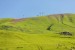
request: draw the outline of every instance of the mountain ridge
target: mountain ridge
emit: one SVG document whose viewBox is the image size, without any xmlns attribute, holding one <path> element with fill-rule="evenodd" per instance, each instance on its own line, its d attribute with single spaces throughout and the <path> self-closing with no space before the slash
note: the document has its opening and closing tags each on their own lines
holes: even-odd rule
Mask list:
<svg viewBox="0 0 75 50">
<path fill-rule="evenodd" d="M 16 19 L 12 18 L 14 19 L 10 18 L 0 19 L 0 49 L 3 50 L 66 50 L 75 49 L 74 46 L 75 48 L 75 19 L 74 21 L 75 17 L 75 14 L 58 14 L 56 15 L 52 15 L 42 16 L 27 18 Z"/>
</svg>

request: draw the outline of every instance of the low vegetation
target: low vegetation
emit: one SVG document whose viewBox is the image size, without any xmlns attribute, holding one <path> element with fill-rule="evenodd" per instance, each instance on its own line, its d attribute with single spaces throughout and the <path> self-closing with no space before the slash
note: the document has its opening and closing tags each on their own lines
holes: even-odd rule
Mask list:
<svg viewBox="0 0 75 50">
<path fill-rule="evenodd" d="M 57 14 L 53 15 L 43 16 L 28 18 L 16 19 L 4 18 L 6 19 L 0 19 L 0 50 L 75 50 L 75 14 Z"/>
</svg>

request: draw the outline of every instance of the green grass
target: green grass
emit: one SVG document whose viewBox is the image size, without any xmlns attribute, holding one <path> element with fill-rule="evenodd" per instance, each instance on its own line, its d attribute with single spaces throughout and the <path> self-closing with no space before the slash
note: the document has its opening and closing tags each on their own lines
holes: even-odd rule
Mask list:
<svg viewBox="0 0 75 50">
<path fill-rule="evenodd" d="M 63 14 L 64 17 L 62 19 L 61 16 L 62 18 L 61 14 L 57 14 L 59 15 L 54 15 L 42 16 L 29 18 L 17 19 L 11 19 L 13 18 L 9 19 L 11 18 L 0 19 L 0 50 L 69 50 L 73 49 L 75 50 L 75 19 L 74 21 L 75 17 L 75 14 Z M 65 31 L 70 32 L 74 35 L 71 36 L 67 35 L 60 35 L 61 32 L 67 32 Z M 47 30 L 47 29 L 52 23 L 53 25 L 50 30 Z"/>
</svg>

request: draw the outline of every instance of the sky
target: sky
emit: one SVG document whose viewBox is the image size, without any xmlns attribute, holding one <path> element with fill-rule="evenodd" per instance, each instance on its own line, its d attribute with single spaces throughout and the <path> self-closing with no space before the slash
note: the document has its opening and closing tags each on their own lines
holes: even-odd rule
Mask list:
<svg viewBox="0 0 75 50">
<path fill-rule="evenodd" d="M 39 16 L 43 15 L 56 14 L 69 13 L 75 13 L 75 0 L 0 0 L 0 18 L 25 18 Z"/>
</svg>

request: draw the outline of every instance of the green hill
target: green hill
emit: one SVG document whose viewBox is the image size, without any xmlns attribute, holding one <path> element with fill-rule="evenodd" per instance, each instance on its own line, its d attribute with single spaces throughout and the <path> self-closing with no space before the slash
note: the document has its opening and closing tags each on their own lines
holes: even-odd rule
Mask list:
<svg viewBox="0 0 75 50">
<path fill-rule="evenodd" d="M 6 18 L 0 19 L 0 50 L 75 50 L 75 14 L 53 14 L 55 15 L 40 16 L 29 18 L 14 19 L 10 18 Z"/>
</svg>

